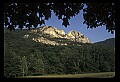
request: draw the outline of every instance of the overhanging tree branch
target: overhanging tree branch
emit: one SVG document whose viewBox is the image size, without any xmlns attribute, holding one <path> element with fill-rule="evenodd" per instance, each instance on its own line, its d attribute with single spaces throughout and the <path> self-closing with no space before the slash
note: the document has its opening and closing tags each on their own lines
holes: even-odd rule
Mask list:
<svg viewBox="0 0 120 82">
<path fill-rule="evenodd" d="M 30 23 L 27 25 L 29 26 L 28 28 L 30 29 L 30 26 L 34 25 L 35 28 L 39 23 L 40 25 L 45 24 L 45 20 L 49 20 L 51 17 L 51 12 L 53 11 L 58 18 L 58 20 L 62 19 L 62 26 L 63 24 L 66 28 L 69 24 L 69 19 L 71 19 L 71 17 L 76 16 L 83 8 L 83 12 L 84 22 L 82 22 L 88 26 L 87 28 L 95 28 L 99 26 L 105 25 L 107 31 L 113 33 L 115 29 L 115 4 L 113 3 L 7 3 L 6 5 L 5 3 L 5 7 L 4 18 L 5 26 L 7 26 L 11 25 L 15 27 L 17 25 L 19 25 L 19 28 L 23 29 L 23 26 L 26 26 L 26 23 Z M 8 22 L 8 17 L 10 18 L 10 22 Z M 86 8 L 83 7 L 86 6 Z M 12 27 L 11 29 L 13 30 Z M 40 15 L 37 15 L 38 14 Z"/>
</svg>

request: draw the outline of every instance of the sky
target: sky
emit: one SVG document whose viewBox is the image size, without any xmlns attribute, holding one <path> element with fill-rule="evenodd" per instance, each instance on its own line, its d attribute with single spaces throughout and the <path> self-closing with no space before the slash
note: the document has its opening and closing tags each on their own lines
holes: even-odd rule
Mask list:
<svg viewBox="0 0 120 82">
<path fill-rule="evenodd" d="M 83 18 L 82 11 L 80 11 L 80 13 L 74 17 L 73 17 L 69 20 L 70 26 L 67 26 L 67 28 L 64 26 L 62 26 L 62 20 L 58 20 L 57 16 L 55 16 L 55 15 L 52 11 L 52 15 L 50 19 L 46 21 L 45 22 L 46 25 L 49 26 L 53 26 L 59 29 L 60 30 L 64 30 L 66 34 L 70 31 L 73 30 L 74 30 L 83 34 L 92 42 L 94 43 L 95 42 L 103 41 L 109 38 L 115 38 L 115 31 L 114 34 L 111 34 L 111 33 L 107 31 L 105 26 L 100 27 L 100 26 L 96 28 L 90 29 L 92 28 L 88 28 L 88 30 L 86 24 L 83 24 L 84 19 Z"/>
</svg>

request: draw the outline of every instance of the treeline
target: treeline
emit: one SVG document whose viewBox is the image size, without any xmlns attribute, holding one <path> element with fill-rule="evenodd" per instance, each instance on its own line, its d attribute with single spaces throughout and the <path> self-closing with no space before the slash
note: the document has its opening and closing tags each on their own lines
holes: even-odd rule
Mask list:
<svg viewBox="0 0 120 82">
<path fill-rule="evenodd" d="M 95 46 L 96 44 L 99 45 L 110 46 L 114 47 L 115 45 L 115 38 L 110 38 L 103 41 L 97 42 L 96 41 Z"/>
<path fill-rule="evenodd" d="M 20 37 L 22 36 L 15 36 L 14 33 L 8 34 L 10 33 L 6 33 L 5 36 L 4 47 L 5 45 L 4 52 L 4 73 L 5 77 L 18 77 L 30 75 L 37 75 L 56 74 L 76 74 L 80 73 L 99 72 L 104 72 L 115 71 L 115 52 L 114 47 L 108 46 L 97 45 L 91 44 L 87 44 L 80 46 L 75 46 L 70 45 L 66 46 L 57 46 L 47 45 L 35 42 L 29 39 L 24 39 Z M 19 32 L 18 33 L 19 35 Z"/>
</svg>

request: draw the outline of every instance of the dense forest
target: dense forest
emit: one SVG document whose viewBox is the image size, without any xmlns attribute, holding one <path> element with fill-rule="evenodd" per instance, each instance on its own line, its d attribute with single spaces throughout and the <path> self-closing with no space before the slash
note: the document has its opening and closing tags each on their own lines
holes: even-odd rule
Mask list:
<svg viewBox="0 0 120 82">
<path fill-rule="evenodd" d="M 114 48 L 115 44 L 115 38 L 108 38 L 110 39 L 106 39 L 105 41 L 96 42 L 95 44 L 99 45 L 97 44 L 101 45 L 108 46 L 113 46 Z"/>
<path fill-rule="evenodd" d="M 11 32 L 8 30 L 4 30 L 4 76 L 7 77 L 12 77 L 31 76 L 38 75 L 57 74 L 79 74 L 84 73 L 103 72 L 111 72 L 115 71 L 115 50 L 114 46 L 105 46 L 101 44 L 83 44 L 82 46 L 72 45 L 56 46 L 44 44 L 37 42 L 33 41 L 30 37 L 26 39 L 22 37 L 26 34 L 29 34 L 29 31 L 21 30 L 16 30 L 12 32 Z"/>
</svg>

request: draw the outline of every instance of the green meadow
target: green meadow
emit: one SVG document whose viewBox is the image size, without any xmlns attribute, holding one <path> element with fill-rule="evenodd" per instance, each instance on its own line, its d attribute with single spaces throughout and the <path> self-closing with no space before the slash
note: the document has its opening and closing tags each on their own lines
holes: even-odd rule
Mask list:
<svg viewBox="0 0 120 82">
<path fill-rule="evenodd" d="M 115 76 L 115 72 L 102 72 L 100 73 L 92 73 L 78 74 L 72 74 L 58 75 L 49 75 L 35 76 L 26 76 L 21 78 L 113 78 Z"/>
</svg>

